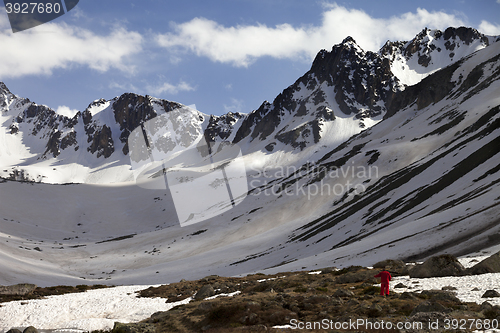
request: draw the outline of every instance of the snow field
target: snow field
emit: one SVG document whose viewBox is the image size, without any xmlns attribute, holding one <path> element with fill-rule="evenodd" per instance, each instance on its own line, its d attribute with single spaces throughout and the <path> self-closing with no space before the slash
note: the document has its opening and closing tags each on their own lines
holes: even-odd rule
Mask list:
<svg viewBox="0 0 500 333">
<path fill-rule="evenodd" d="M 0 331 L 4 332 L 14 327 L 24 328 L 28 326 L 33 326 L 40 330 L 54 330 L 68 332 L 81 332 L 112 329 L 115 322 L 137 322 L 149 317 L 154 313 L 160 311 L 166 311 L 178 305 L 187 303 L 192 299 L 190 298 L 178 302 L 168 303 L 162 298 L 136 298 L 136 292 L 145 289 L 151 286 L 122 286 L 89 291 L 80 293 L 53 296 L 40 300 L 19 301 L 4 303 L 0 310 Z"/>
<path fill-rule="evenodd" d="M 160 311 L 167 311 L 178 305 L 190 303 L 192 297 L 178 302 L 169 303 L 162 298 L 137 298 L 136 293 L 151 286 L 136 285 L 134 286 L 124 286 L 93 290 L 80 293 L 53 296 L 40 300 L 19 301 L 4 303 L 0 309 L 0 332 L 4 332 L 13 327 L 23 328 L 29 326 L 33 326 L 40 330 L 54 330 L 58 332 L 83 332 L 102 329 L 103 330 L 111 329 L 116 321 L 125 323 L 138 322 L 149 317 L 154 313 Z M 400 293 L 407 291 L 419 292 L 425 290 L 440 289 L 445 286 L 457 287 L 456 294 L 460 301 L 482 303 L 486 301 L 493 305 L 500 305 L 500 298 L 481 298 L 486 290 L 494 289 L 500 292 L 500 273 L 471 276 L 428 278 L 411 278 L 407 276 L 395 277 L 391 282 L 391 290 Z M 500 249 L 499 245 L 480 253 L 460 258 L 459 261 L 466 267 L 470 267 Z M 220 294 L 206 299 L 212 299 L 223 296 L 229 297 L 237 295 L 241 292 L 236 292 L 229 294 Z M 393 288 L 397 283 L 402 283 L 410 288 Z M 321 271 L 314 271 L 309 274 L 317 274 Z M 499 332 L 495 330 L 489 330 L 490 333 Z M 258 282 L 263 282 L 270 279 L 263 279 Z"/>
</svg>

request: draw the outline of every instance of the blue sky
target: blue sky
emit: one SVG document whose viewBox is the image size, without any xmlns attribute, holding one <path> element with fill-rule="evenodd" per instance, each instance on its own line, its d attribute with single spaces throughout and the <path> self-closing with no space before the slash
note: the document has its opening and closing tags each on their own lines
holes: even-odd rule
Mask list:
<svg viewBox="0 0 500 333">
<path fill-rule="evenodd" d="M 15 34 L 11 32 L 4 6 L 0 8 L 0 81 L 4 81 L 13 93 L 67 114 L 84 109 L 94 100 L 100 98 L 111 99 L 126 92 L 145 94 L 196 106 L 201 112 L 218 115 L 231 111 L 248 113 L 259 107 L 264 100 L 271 100 L 308 70 L 315 55 L 322 48 L 329 49 L 350 34 L 366 50 L 377 51 L 386 40 L 409 40 L 425 27 L 444 30 L 448 26 L 471 26 L 488 35 L 500 35 L 500 0 L 396 1 L 337 1 L 259 0 L 204 1 L 136 0 L 80 0 L 79 4 L 70 12 L 49 23 Z"/>
</svg>

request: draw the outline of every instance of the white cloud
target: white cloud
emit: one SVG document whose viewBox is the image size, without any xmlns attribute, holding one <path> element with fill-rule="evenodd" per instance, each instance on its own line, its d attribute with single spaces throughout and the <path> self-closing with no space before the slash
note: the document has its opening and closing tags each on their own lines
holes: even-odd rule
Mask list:
<svg viewBox="0 0 500 333">
<path fill-rule="evenodd" d="M 232 27 L 226 27 L 214 21 L 204 18 L 196 18 L 184 23 L 174 25 L 175 32 L 156 36 L 156 40 L 159 45 L 170 50 L 174 55 L 176 52 L 189 51 L 199 56 L 204 56 L 216 62 L 230 63 L 236 66 L 246 67 L 260 57 L 268 56 L 276 58 L 303 59 L 311 60 L 321 48 L 330 49 L 332 45 L 339 43 L 347 36 L 352 36 L 360 46 L 366 50 L 377 51 L 386 40 L 409 40 L 425 27 L 433 29 L 444 29 L 450 26 L 462 26 L 465 22 L 456 15 L 443 12 L 431 12 L 420 8 L 414 13 L 406 13 L 386 19 L 373 18 L 362 10 L 350 9 L 334 4 L 326 4 L 321 26 L 305 26 L 295 27 L 289 24 L 283 24 L 272 27 L 260 24 L 254 25 L 240 25 Z"/>
<path fill-rule="evenodd" d="M 135 92 L 139 91 L 139 88 L 134 85 L 130 83 L 119 83 L 115 81 L 113 81 L 107 86 L 111 89 L 119 91 L 120 93 L 127 92 Z"/>
<path fill-rule="evenodd" d="M 496 25 L 489 22 L 483 20 L 479 26 L 478 30 L 482 33 L 486 34 L 487 35 L 500 35 L 500 25 Z M 496 1 L 499 2 L 500 1 L 500 0 Z"/>
<path fill-rule="evenodd" d="M 71 109 L 68 107 L 63 105 L 58 107 L 55 112 L 58 114 L 63 115 L 67 117 L 71 118 L 79 111 L 75 109 Z"/>
<path fill-rule="evenodd" d="M 234 113 L 239 112 L 239 113 L 243 112 L 243 107 L 244 103 L 243 100 L 240 100 L 235 98 L 231 98 L 231 104 L 229 105 L 224 104 L 224 113 L 232 112 Z"/>
<path fill-rule="evenodd" d="M 142 51 L 143 36 L 136 32 L 131 32 L 121 27 L 114 27 L 108 35 L 98 35 L 91 31 L 64 24 L 47 23 L 36 28 L 13 34 L 10 28 L 6 15 L 0 15 L 0 77 L 18 77 L 26 75 L 37 75 L 41 74 L 50 75 L 54 69 L 68 68 L 74 65 L 87 66 L 95 71 L 104 72 L 112 68 L 127 72 L 134 71 L 134 66 L 126 62 L 128 57 Z"/>
<path fill-rule="evenodd" d="M 176 94 L 182 91 L 193 91 L 196 89 L 184 81 L 182 81 L 175 85 L 166 82 L 158 86 L 148 86 L 147 89 L 149 91 L 156 96 L 157 96 L 161 95 L 165 93 L 170 94 Z"/>
</svg>

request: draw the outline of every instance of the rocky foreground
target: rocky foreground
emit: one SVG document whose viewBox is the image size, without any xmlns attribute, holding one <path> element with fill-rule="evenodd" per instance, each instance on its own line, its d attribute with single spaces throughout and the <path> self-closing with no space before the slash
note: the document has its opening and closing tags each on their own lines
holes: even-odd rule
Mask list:
<svg viewBox="0 0 500 333">
<path fill-rule="evenodd" d="M 483 294 L 485 301 L 480 304 L 473 302 L 462 302 L 456 295 L 455 288 L 450 286 L 437 290 L 420 290 L 397 283 L 392 283 L 390 296 L 379 296 L 380 290 L 374 275 L 384 268 L 394 276 L 426 277 L 470 275 L 494 272 L 499 266 L 500 255 L 498 253 L 467 269 L 454 256 L 444 255 L 430 258 L 422 264 L 413 266 L 397 260 L 388 260 L 375 264 L 373 268 L 353 266 L 342 269 L 327 268 L 311 272 L 288 272 L 271 275 L 257 274 L 244 277 L 230 277 L 210 276 L 194 281 L 182 281 L 143 290 L 136 297 L 162 297 L 168 303 L 191 299 L 189 303 L 178 306 L 169 311 L 155 313 L 149 318 L 139 323 L 115 323 L 112 333 L 149 332 L 291 332 L 302 329 L 312 332 L 467 332 L 478 330 L 500 328 L 500 306 L 490 304 L 487 300 L 500 296 L 496 290 L 489 290 Z M 105 286 L 63 286 L 40 288 L 26 283 L 14 286 L 0 287 L 0 302 L 42 298 L 49 295 L 80 292 Z M 36 328 L 28 327 L 23 332 L 36 333 Z M 11 329 L 9 333 L 20 333 L 18 329 Z"/>
</svg>

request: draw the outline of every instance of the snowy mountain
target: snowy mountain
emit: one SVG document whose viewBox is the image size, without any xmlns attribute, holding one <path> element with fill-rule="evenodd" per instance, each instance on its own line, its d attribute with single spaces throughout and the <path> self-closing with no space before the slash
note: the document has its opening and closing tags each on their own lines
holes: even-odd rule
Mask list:
<svg viewBox="0 0 500 333">
<path fill-rule="evenodd" d="M 195 141 L 205 138 L 209 142 L 229 141 L 238 144 L 246 154 L 262 151 L 266 153 L 280 151 L 291 152 L 287 158 L 292 164 L 309 157 L 310 153 L 296 153 L 316 145 L 336 145 L 380 121 L 388 113 L 398 109 L 400 105 L 392 101 L 409 85 L 413 85 L 428 75 L 492 43 L 496 39 L 481 34 L 472 28 L 449 28 L 444 31 L 425 29 L 410 42 L 387 42 L 378 53 L 364 52 L 350 36 L 329 51 L 323 50 L 319 52 L 309 71 L 281 93 L 272 103 L 266 101 L 256 110 L 246 115 L 230 113 L 220 116 L 209 116 L 174 102 L 128 93 L 107 101 L 102 99 L 92 102 L 87 109 L 70 118 L 57 114 L 50 108 L 13 95 L 4 84 L 0 84 L 0 106 L 3 126 L 8 128 L 0 143 L 2 158 L 0 176 L 12 179 L 51 183 L 112 183 L 132 180 L 127 154 L 129 149 L 127 141 L 129 134 L 143 122 L 180 108 L 190 115 L 189 127 Z M 176 127 L 178 133 L 186 132 L 184 125 Z M 58 169 L 51 168 L 51 164 L 58 164 Z M 271 166 L 277 162 L 273 158 Z"/>
<path fill-rule="evenodd" d="M 0 85 L 0 169 L 4 182 L 0 184 L 0 265 L 5 268 L 0 283 L 16 283 L 19 279 L 44 285 L 93 283 L 104 280 L 113 284 L 165 282 L 214 274 L 232 275 L 258 271 L 276 271 L 357 264 L 370 265 L 383 258 L 420 259 L 436 253 L 464 254 L 499 243 L 500 169 L 497 164 L 500 151 L 500 40 L 468 28 L 450 28 L 443 32 L 425 29 L 410 42 L 387 42 L 378 53 L 363 51 L 350 36 L 329 51 L 320 50 L 309 71 L 274 99 L 248 114 L 231 113 L 214 117 L 174 102 L 128 93 L 108 101 L 99 99 L 71 119 L 57 114 L 51 109 L 13 95 L 4 84 Z M 182 200 L 186 206 L 200 206 L 198 199 L 205 188 L 224 189 L 225 182 L 232 204 L 217 202 L 205 209 L 211 212 L 198 222 L 180 228 L 178 198 L 182 187 L 188 190 Z M 156 164 L 147 178 L 166 187 L 136 186 L 133 151 L 140 146 Z M 235 163 L 223 159 L 227 144 L 239 147 L 245 175 L 230 172 Z M 225 169 L 224 177 L 195 186 L 193 175 Z M 172 170 L 189 163 L 191 173 L 177 173 L 177 187 L 164 181 Z M 246 177 L 245 195 L 231 195 L 232 184 Z M 183 157 L 191 156 L 198 151 L 202 159 L 189 162 Z M 212 147 L 213 154 L 202 153 L 205 146 Z M 222 161 L 220 167 L 210 168 L 214 161 Z M 160 163 L 160 155 L 172 160 Z M 211 194 L 201 196 L 210 202 Z"/>
</svg>

